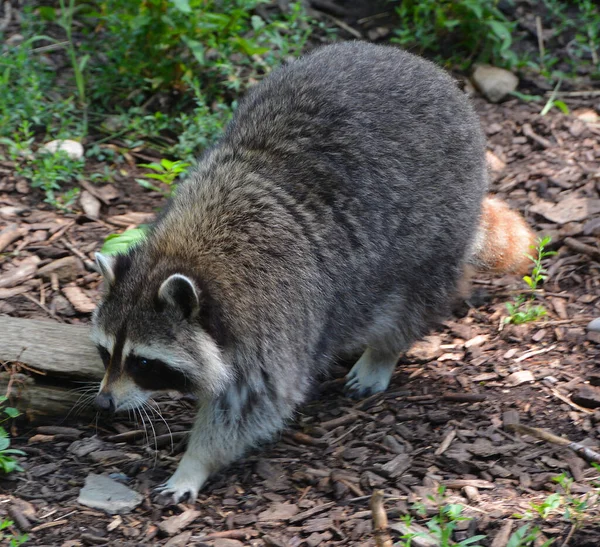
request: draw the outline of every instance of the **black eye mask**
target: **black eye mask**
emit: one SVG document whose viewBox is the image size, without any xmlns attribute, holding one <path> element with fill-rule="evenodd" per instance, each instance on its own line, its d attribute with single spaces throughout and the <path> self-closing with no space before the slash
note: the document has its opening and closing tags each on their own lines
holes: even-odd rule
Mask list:
<svg viewBox="0 0 600 547">
<path fill-rule="evenodd" d="M 125 365 L 125 370 L 140 388 L 151 391 L 167 391 L 172 390 L 184 393 L 190 392 L 193 386 L 184 373 L 174 369 L 162 361 L 155 359 L 149 359 L 132 354 L 126 358 Z"/>
</svg>

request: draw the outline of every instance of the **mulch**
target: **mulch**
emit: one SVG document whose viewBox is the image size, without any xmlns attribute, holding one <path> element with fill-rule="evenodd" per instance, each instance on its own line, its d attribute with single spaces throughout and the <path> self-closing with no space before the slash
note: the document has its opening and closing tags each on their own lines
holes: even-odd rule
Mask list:
<svg viewBox="0 0 600 547">
<path fill-rule="evenodd" d="M 495 106 L 475 98 L 488 138 L 494 191 L 522 213 L 539 233 L 550 234 L 558 254 L 546 262 L 550 277 L 536 298 L 549 312 L 543 320 L 524 325 L 503 325 L 507 303 L 526 286 L 516 277 L 479 277 L 475 282 L 472 298 L 458 313 L 403 357 L 388 392 L 355 403 L 341 394 L 346 367 L 340 364 L 280 438 L 218 474 L 206 485 L 195 504 L 169 505 L 153 496 L 152 487 L 165 480 L 178 464 L 193 417 L 193 402 L 166 398 L 158 402 L 166 423 L 157 417 L 152 425 L 121 417 L 114 421 L 74 416 L 47 424 L 15 424 L 12 444 L 28 454 L 21 461 L 25 471 L 0 478 L 0 515 L 8 514 L 30 537 L 28 545 L 76 547 L 82 545 L 147 545 L 284 546 L 375 545 L 369 503 L 373 490 L 382 489 L 389 520 L 392 525 L 444 485 L 449 502 L 462 504 L 471 520 L 461 523 L 454 539 L 459 541 L 479 532 L 489 537 L 479 543 L 490 546 L 497 535 L 523 525 L 517 518 L 558 488 L 552 478 L 565 472 L 574 478 L 573 496 L 592 491 L 600 473 L 570 449 L 551 444 L 509 428 L 516 423 L 539 427 L 596 449 L 600 444 L 599 334 L 586 331 L 585 325 L 600 314 L 600 119 L 592 115 L 600 109 L 600 97 L 567 97 L 571 115 L 553 111 L 541 118 L 538 105 L 511 101 Z M 89 323 L 91 307 L 98 298 L 99 276 L 93 268 L 93 254 L 107 235 L 144 221 L 162 202 L 161 196 L 144 191 L 134 182 L 136 167 L 124 167 L 115 185 L 86 186 L 101 203 L 100 217 L 94 220 L 78 209 L 65 215 L 41 203 L 40 193 L 14 177 L 11 163 L 0 162 L 0 217 L 6 230 L 0 272 L 0 314 L 77 323 Z M 109 474 L 143 494 L 143 504 L 130 514 L 111 516 L 76 503 L 79 491 L 89 473 Z M 570 535 L 569 546 L 600 545 L 599 503 L 588 511 L 587 524 Z M 544 535 L 560 546 L 572 529 L 561 510 L 540 524 Z M 3 363 L 8 371 L 19 364 Z M 493 547 L 504 547 L 499 537 Z"/>
</svg>

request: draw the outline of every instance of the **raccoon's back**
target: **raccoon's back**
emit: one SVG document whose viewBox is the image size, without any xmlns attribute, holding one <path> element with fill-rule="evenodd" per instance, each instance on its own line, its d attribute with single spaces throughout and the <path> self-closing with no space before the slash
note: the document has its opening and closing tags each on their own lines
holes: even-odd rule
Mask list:
<svg viewBox="0 0 600 547">
<path fill-rule="evenodd" d="M 453 262 L 462 257 L 475 229 L 481 200 L 487 188 L 483 138 L 478 119 L 464 94 L 446 73 L 431 63 L 395 48 L 355 42 L 324 47 L 275 71 L 243 99 L 223 141 L 224 147 L 237 152 L 247 162 L 248 168 L 269 180 L 273 190 L 292 198 L 299 209 L 313 220 L 311 228 L 335 249 L 334 254 L 345 260 L 368 260 L 373 268 L 374 255 L 401 255 L 405 267 L 414 257 L 424 264 L 431 258 Z M 354 256 L 358 248 L 362 256 Z"/>
<path fill-rule="evenodd" d="M 224 314 L 239 332 L 260 329 L 265 333 L 286 332 L 287 342 L 297 337 L 314 340 L 319 330 L 327 333 L 327 345 L 335 349 L 374 322 L 381 321 L 390 302 L 397 302 L 396 316 L 407 311 L 402 321 L 420 331 L 425 316 L 442 311 L 455 287 L 465 255 L 474 235 L 482 198 L 487 188 L 483 139 L 478 121 L 466 97 L 446 73 L 428 62 L 398 49 L 356 42 L 328 46 L 273 72 L 244 97 L 222 140 L 204 156 L 188 181 L 179 187 L 171 207 L 159 221 L 151 242 L 158 255 L 180 252 L 185 262 L 198 264 L 199 275 L 214 285 L 214 298 L 222 303 Z"/>
</svg>

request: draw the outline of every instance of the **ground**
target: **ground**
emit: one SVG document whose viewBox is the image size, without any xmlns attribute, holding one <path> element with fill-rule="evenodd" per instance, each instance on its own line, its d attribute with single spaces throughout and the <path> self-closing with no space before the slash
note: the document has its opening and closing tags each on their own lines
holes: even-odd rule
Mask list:
<svg viewBox="0 0 600 547">
<path fill-rule="evenodd" d="M 46 424 L 16 424 L 12 444 L 28 455 L 20 459 L 25 470 L 0 479 L 0 516 L 10 507 L 13 521 L 24 515 L 29 522 L 29 545 L 221 545 L 375 545 L 368 499 L 375 488 L 383 489 L 390 524 L 409 512 L 413 502 L 425 500 L 444 484 L 449 503 L 462 503 L 470 519 L 459 525 L 456 541 L 478 533 L 488 536 L 479 543 L 489 547 L 501 530 L 523 525 L 513 514 L 531 511 L 531 502 L 541 503 L 558 487 L 552 478 L 564 472 L 573 477 L 572 495 L 578 497 L 591 490 L 600 473 L 569 449 L 509 430 L 510 422 L 539 427 L 596 449 L 600 444 L 600 412 L 580 405 L 595 406 L 579 393 L 584 382 L 598 382 L 599 337 L 584 328 L 600 312 L 600 269 L 597 237 L 600 232 L 600 121 L 592 115 L 600 109 L 600 96 L 565 96 L 571 112 L 568 116 L 554 109 L 542 118 L 539 105 L 512 100 L 496 106 L 474 98 L 488 137 L 493 167 L 492 190 L 522 212 L 540 234 L 550 234 L 557 255 L 546 261 L 549 278 L 536 298 L 548 314 L 533 324 L 503 325 L 507 303 L 527 287 L 518 277 L 477 277 L 470 302 L 401 360 L 388 392 L 357 402 L 344 398 L 342 391 L 345 367 L 340 364 L 277 442 L 263 447 L 216 476 L 206 485 L 195 504 L 168 505 L 156 499 L 151 490 L 175 469 L 193 413 L 190 401 L 163 400 L 159 407 L 175 438 L 173 449 L 165 423 L 157 418 L 153 427 L 120 417 L 116 420 L 72 416 Z M 115 185 L 91 187 L 104 204 L 98 221 L 79 212 L 63 214 L 41 203 L 40 195 L 13 177 L 10 164 L 0 164 L 0 213 L 3 224 L 15 223 L 23 235 L 7 248 L 0 280 L 36 255 L 42 265 L 72 255 L 84 260 L 86 271 L 75 271 L 49 281 L 36 277 L 19 284 L 13 295 L 2 293 L 0 314 L 76 323 L 89 321 L 90 315 L 77 310 L 98 299 L 99 277 L 90 262 L 105 236 L 141 219 L 118 215 L 152 212 L 163 203 L 160 196 L 141 189 L 134 181 L 135 167 L 125 167 Z M 144 502 L 130 514 L 114 517 L 76 503 L 88 473 L 109 474 L 143 494 Z M 576 546 L 599 546 L 600 530 L 596 504 L 579 530 L 558 508 L 547 521 L 537 521 L 547 538 L 556 538 L 555 544 Z M 185 528 L 159 524 L 190 509 L 199 511 Z M 507 545 L 499 538 L 493 547 Z M 575 198 L 586 199 L 583 209 Z"/>
</svg>

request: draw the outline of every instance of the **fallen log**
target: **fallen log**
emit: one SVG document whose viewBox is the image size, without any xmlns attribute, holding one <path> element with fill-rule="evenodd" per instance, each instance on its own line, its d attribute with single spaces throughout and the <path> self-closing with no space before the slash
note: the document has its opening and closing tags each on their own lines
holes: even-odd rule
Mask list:
<svg viewBox="0 0 600 547">
<path fill-rule="evenodd" d="M 103 375 L 103 365 L 98 353 L 89 337 L 89 327 L 84 325 L 70 325 L 53 322 L 0 316 L 0 361 L 20 362 L 47 375 L 61 377 L 76 381 L 100 381 Z"/>
<path fill-rule="evenodd" d="M 19 409 L 24 416 L 33 421 L 50 416 L 66 416 L 71 413 L 87 413 L 89 408 L 79 408 L 86 396 L 82 396 L 84 386 L 100 382 L 104 371 L 102 363 L 97 351 L 89 337 L 89 327 L 82 325 L 71 325 L 52 322 L 0 316 L 0 362 L 4 362 L 5 371 L 0 373 L 0 395 L 7 395 L 11 405 Z"/>
<path fill-rule="evenodd" d="M 34 422 L 44 418 L 55 416 L 57 417 L 88 416 L 95 412 L 91 405 L 91 396 L 88 401 L 85 397 L 93 393 L 84 394 L 71 389 L 49 384 L 38 384 L 33 377 L 24 374 L 4 372 L 0 374 L 0 394 L 8 394 L 8 404 L 21 412 L 21 416 L 29 421 Z"/>
</svg>

